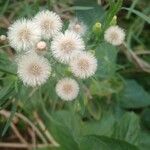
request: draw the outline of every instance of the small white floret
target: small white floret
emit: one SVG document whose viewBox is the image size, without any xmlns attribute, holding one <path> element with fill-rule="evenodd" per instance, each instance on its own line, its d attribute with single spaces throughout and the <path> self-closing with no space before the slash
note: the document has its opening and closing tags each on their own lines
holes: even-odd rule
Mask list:
<svg viewBox="0 0 150 150">
<path fill-rule="evenodd" d="M 71 60 L 73 58 L 80 52 L 83 50 L 84 50 L 85 46 L 83 41 L 81 37 L 74 32 L 72 31 L 66 31 L 63 35 L 63 33 L 58 34 L 53 40 L 51 44 L 51 48 L 53 56 L 60 62 L 65 63 L 69 63 Z"/>
<path fill-rule="evenodd" d="M 70 67 L 71 71 L 74 75 L 75 76 L 80 78 L 83 79 L 87 78 L 95 74 L 95 73 L 97 69 L 97 61 L 93 54 L 89 52 L 83 52 L 81 53 L 75 58 L 70 62 Z"/>
<path fill-rule="evenodd" d="M 54 12 L 48 10 L 44 10 L 40 12 L 35 16 L 35 18 L 33 19 L 36 24 L 40 27 L 41 31 L 42 38 L 47 39 L 49 39 L 57 34 L 62 28 L 62 22 L 60 17 Z"/>
<path fill-rule="evenodd" d="M 23 19 L 19 20 L 18 20 L 11 25 L 8 30 L 8 39 L 11 47 L 12 47 L 17 51 L 19 52 L 23 50 L 28 51 L 33 48 L 40 39 L 40 32 L 39 28 L 30 20 Z"/>
<path fill-rule="evenodd" d="M 69 30 L 73 31 L 82 36 L 83 35 L 84 35 L 86 31 L 86 27 L 84 23 L 80 21 L 76 18 L 75 18 L 71 20 L 70 19 L 69 27 L 68 25 L 68 30 Z"/>
<path fill-rule="evenodd" d="M 59 97 L 63 100 L 67 101 L 71 101 L 75 99 L 78 95 L 79 91 L 79 86 L 77 82 L 73 79 L 69 78 L 64 78 L 60 80 L 59 80 L 56 86 L 56 92 Z"/>
<path fill-rule="evenodd" d="M 32 87 L 39 86 L 45 83 L 50 75 L 51 73 L 51 67 L 47 59 L 43 57 L 41 57 L 36 54 L 32 53 L 28 53 L 28 54 L 22 56 L 17 60 L 18 64 L 18 75 L 21 80 L 22 80 L 25 85 L 32 86 Z"/>
<path fill-rule="evenodd" d="M 117 46 L 123 43 L 125 38 L 125 33 L 123 29 L 122 29 L 118 26 L 112 26 L 110 27 L 105 31 L 104 38 L 107 42 L 113 45 Z"/>
</svg>

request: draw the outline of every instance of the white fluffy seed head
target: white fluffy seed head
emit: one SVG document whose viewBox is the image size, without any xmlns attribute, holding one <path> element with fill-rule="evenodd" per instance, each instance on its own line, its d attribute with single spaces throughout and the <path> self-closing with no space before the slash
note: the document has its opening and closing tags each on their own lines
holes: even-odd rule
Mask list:
<svg viewBox="0 0 150 150">
<path fill-rule="evenodd" d="M 54 39 L 51 44 L 51 48 L 53 56 L 60 62 L 63 63 L 69 63 L 77 54 L 83 50 L 84 50 L 85 46 L 83 41 L 80 36 L 75 33 L 76 32 L 70 31 L 66 31 L 63 35 L 63 33 L 58 34 Z"/>
<path fill-rule="evenodd" d="M 79 21 L 77 18 L 73 18 L 75 19 L 70 20 L 69 27 L 68 25 L 68 30 L 74 31 L 76 33 L 82 36 L 83 35 L 84 35 L 86 31 L 86 27 L 84 23 Z"/>
<path fill-rule="evenodd" d="M 41 31 L 42 38 L 47 39 L 49 39 L 57 34 L 62 28 L 62 22 L 60 17 L 55 13 L 51 11 L 45 10 L 44 10 L 40 12 L 35 16 L 35 18 L 33 19 L 36 24 L 40 27 Z"/>
<path fill-rule="evenodd" d="M 9 27 L 8 32 L 8 39 L 11 47 L 12 47 L 17 51 L 19 52 L 23 50 L 27 51 L 33 48 L 40 39 L 40 34 L 41 36 L 40 30 L 31 20 L 21 19 L 16 21 Z"/>
<path fill-rule="evenodd" d="M 21 80 L 22 80 L 25 85 L 35 87 L 35 86 L 39 86 L 46 82 L 46 81 L 48 78 L 51 72 L 51 67 L 47 59 L 43 57 L 41 57 L 36 54 L 32 53 L 27 53 L 29 54 L 24 55 L 19 58 L 17 62 L 18 62 L 18 75 Z"/>
<path fill-rule="evenodd" d="M 56 86 L 56 92 L 59 97 L 63 100 L 67 101 L 71 101 L 75 99 L 78 95 L 79 91 L 79 86 L 77 82 L 73 79 L 69 78 L 64 78 L 60 80 L 59 80 Z"/>
<path fill-rule="evenodd" d="M 125 38 L 125 33 L 123 29 L 122 29 L 118 26 L 112 26 L 110 27 L 105 31 L 104 38 L 107 42 L 111 44 L 116 46 L 122 44 Z"/>
<path fill-rule="evenodd" d="M 81 53 L 75 58 L 70 62 L 70 67 L 71 71 L 74 75 L 75 76 L 80 78 L 83 79 L 87 78 L 95 74 L 95 73 L 97 69 L 97 61 L 93 54 L 89 52 L 83 52 Z"/>
</svg>

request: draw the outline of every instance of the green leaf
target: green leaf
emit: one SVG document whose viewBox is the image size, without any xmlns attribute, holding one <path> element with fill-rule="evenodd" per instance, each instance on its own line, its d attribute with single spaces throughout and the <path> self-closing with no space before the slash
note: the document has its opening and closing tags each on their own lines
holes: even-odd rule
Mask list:
<svg viewBox="0 0 150 150">
<path fill-rule="evenodd" d="M 123 0 L 117 0 L 117 2 L 110 2 L 110 7 L 107 13 L 106 14 L 106 15 L 103 26 L 102 27 L 104 31 L 109 27 L 110 23 L 111 22 L 113 18 L 121 8 Z"/>
<path fill-rule="evenodd" d="M 115 47 L 105 42 L 104 42 L 102 43 L 101 43 L 99 47 L 97 47 L 95 56 L 97 57 L 98 61 L 98 68 L 96 76 L 102 78 L 107 79 L 111 77 L 115 74 L 116 68 L 116 60 L 118 51 L 117 50 Z"/>
<path fill-rule="evenodd" d="M 17 103 L 13 103 L 11 110 L 11 114 L 7 121 L 7 122 L 3 130 L 2 135 L 3 136 L 4 136 L 8 129 L 14 116 L 17 109 L 16 104 Z"/>
<path fill-rule="evenodd" d="M 14 89 L 14 81 L 9 81 L 11 82 L 3 86 L 5 87 L 2 89 L 1 88 L 0 95 L 0 109 L 4 103 L 5 104 L 7 100 L 9 97 L 14 95 L 15 94 Z"/>
<path fill-rule="evenodd" d="M 102 112 L 101 107 L 101 106 L 98 100 L 96 99 L 89 99 L 87 107 L 89 112 L 90 112 L 90 114 L 95 118 L 93 119 L 99 120 L 101 116 L 101 110 Z"/>
<path fill-rule="evenodd" d="M 16 75 L 16 67 L 15 63 L 8 59 L 8 56 L 6 54 L 1 52 L 0 55 L 0 72 L 2 72 L 13 75 Z"/>
<path fill-rule="evenodd" d="M 120 140 L 116 140 L 114 139 L 101 136 L 96 136 L 90 135 L 92 136 L 86 136 L 81 138 L 80 143 L 80 149 L 83 150 L 138 150 L 138 148 L 126 142 Z"/>
<path fill-rule="evenodd" d="M 52 114 L 53 119 L 48 126 L 48 129 L 49 127 L 52 134 L 58 143 L 60 144 L 61 150 L 79 150 L 78 147 L 76 140 L 78 133 L 81 133 L 77 130 L 81 129 L 78 126 L 80 123 L 77 119 L 75 114 L 70 113 L 72 112 L 66 111 L 58 111 Z"/>
<path fill-rule="evenodd" d="M 147 128 L 150 129 L 150 108 L 145 109 L 142 113 L 142 116 L 141 117 L 143 125 Z"/>
<path fill-rule="evenodd" d="M 131 112 L 132 113 L 125 113 L 121 119 L 122 120 L 119 120 L 117 125 L 116 126 L 115 130 L 115 134 L 116 135 L 112 136 L 118 139 L 123 140 L 132 144 L 137 144 L 139 139 L 139 132 L 140 130 L 139 119 L 137 115 Z"/>
<path fill-rule="evenodd" d="M 112 135 L 114 131 L 115 120 L 114 116 L 110 113 L 108 113 L 108 112 L 104 114 L 100 120 L 98 120 L 84 121 L 82 124 L 82 131 L 83 135 L 93 135 L 106 136 L 110 136 L 108 137 L 112 136 Z"/>
<path fill-rule="evenodd" d="M 119 97 L 120 103 L 121 106 L 125 108 L 136 108 L 145 107 L 150 105 L 150 96 L 143 88 L 143 87 L 139 85 L 136 81 L 132 80 L 128 80 L 125 82 L 125 86 Z"/>
<path fill-rule="evenodd" d="M 124 8 L 121 8 L 129 11 L 135 14 L 150 24 L 150 17 L 147 16 L 139 11 L 134 9 L 122 7 Z"/>
<path fill-rule="evenodd" d="M 122 82 L 117 76 L 113 77 L 112 79 L 99 81 L 95 80 L 92 80 L 91 87 L 90 85 L 90 90 L 92 94 L 93 95 L 106 96 L 110 96 L 111 94 L 119 92 L 123 87 Z"/>
<path fill-rule="evenodd" d="M 81 19 L 89 28 L 94 25 L 97 21 L 101 21 L 104 13 L 104 9 L 99 5 L 98 6 L 96 0 L 89 1 L 85 0 L 76 0 L 75 4 L 76 6 L 85 7 L 92 7 L 93 9 L 84 10 L 83 12 L 83 10 L 79 10 L 79 9 L 75 11 L 76 13 L 77 18 Z"/>
<path fill-rule="evenodd" d="M 150 132 L 148 131 L 144 131 L 140 133 L 140 138 L 139 142 L 140 140 L 139 146 L 140 150 L 149 150 L 150 148 Z"/>
</svg>

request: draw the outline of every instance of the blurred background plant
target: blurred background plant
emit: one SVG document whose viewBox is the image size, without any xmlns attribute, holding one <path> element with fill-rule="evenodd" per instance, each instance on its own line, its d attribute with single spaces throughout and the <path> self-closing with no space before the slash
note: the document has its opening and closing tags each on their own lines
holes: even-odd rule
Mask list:
<svg viewBox="0 0 150 150">
<path fill-rule="evenodd" d="M 125 1 L 119 0 L 62 0 L 0 0 L 0 35 L 6 35 L 8 28 L 13 21 L 22 17 L 33 17 L 39 10 L 46 9 L 52 10 L 59 14 L 65 23 L 65 29 L 68 25 L 68 21 L 74 16 L 82 20 L 87 27 L 87 32 L 84 40 L 88 47 L 95 55 L 100 62 L 97 73 L 93 78 L 84 81 L 80 83 L 81 89 L 79 97 L 75 100 L 71 102 L 67 102 L 60 100 L 56 94 L 54 89 L 56 82 L 55 76 L 51 78 L 46 84 L 38 88 L 29 88 L 23 85 L 16 75 L 16 66 L 14 62 L 14 57 L 15 51 L 10 48 L 5 36 L 0 36 L 0 136 L 0 149 L 4 150 L 11 149 L 23 149 L 48 150 L 50 149 L 69 150 L 73 149 L 78 150 L 107 150 L 111 149 L 120 150 L 150 150 L 150 107 L 149 109 L 150 101 L 150 56 L 149 26 L 150 22 L 150 0 L 129 0 Z M 115 22 L 120 26 L 124 28 L 126 33 L 126 38 L 125 43 L 118 47 L 115 47 L 103 41 L 104 31 Z M 69 75 L 68 71 L 64 74 Z"/>
</svg>

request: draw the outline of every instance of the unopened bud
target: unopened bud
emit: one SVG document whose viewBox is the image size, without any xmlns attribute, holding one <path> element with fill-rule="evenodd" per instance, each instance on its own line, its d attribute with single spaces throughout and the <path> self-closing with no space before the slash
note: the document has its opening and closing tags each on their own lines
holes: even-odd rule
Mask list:
<svg viewBox="0 0 150 150">
<path fill-rule="evenodd" d="M 94 26 L 93 27 L 93 32 L 96 34 L 100 33 L 101 29 L 101 23 L 100 22 L 96 22 Z"/>
<path fill-rule="evenodd" d="M 1 41 L 4 41 L 8 38 L 4 35 L 1 35 L 0 38 Z"/>
<path fill-rule="evenodd" d="M 117 24 L 117 16 L 115 15 L 110 23 L 111 27 L 112 26 Z"/>
<path fill-rule="evenodd" d="M 47 46 L 46 42 L 42 41 L 41 41 L 37 43 L 37 49 L 40 50 L 45 50 Z"/>
</svg>

